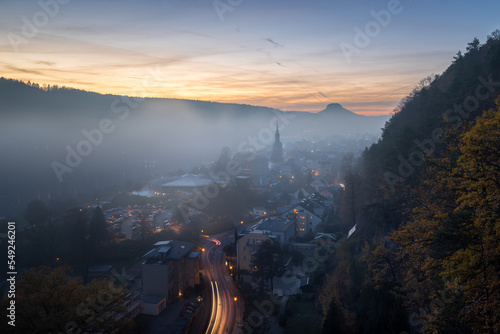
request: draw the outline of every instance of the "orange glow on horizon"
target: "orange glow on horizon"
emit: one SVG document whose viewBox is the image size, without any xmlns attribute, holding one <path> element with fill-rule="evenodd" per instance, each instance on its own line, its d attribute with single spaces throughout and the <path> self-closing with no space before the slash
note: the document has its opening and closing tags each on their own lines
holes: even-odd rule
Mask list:
<svg viewBox="0 0 500 334">
<path fill-rule="evenodd" d="M 253 87 L 245 92 L 242 87 L 235 89 L 228 87 L 222 90 L 215 87 L 205 86 L 191 87 L 186 83 L 180 90 L 163 83 L 152 83 L 151 86 L 145 85 L 139 80 L 116 77 L 111 80 L 107 78 L 94 82 L 86 79 L 86 74 L 76 74 L 70 79 L 40 77 L 36 75 L 32 77 L 25 74 L 13 73 L 4 73 L 4 77 L 11 79 L 20 80 L 25 82 L 29 81 L 41 85 L 52 85 L 89 91 L 101 94 L 107 94 L 148 98 L 166 98 L 207 101 L 211 102 L 245 104 L 275 108 L 284 111 L 300 111 L 314 113 L 322 111 L 331 103 L 339 103 L 345 108 L 357 114 L 369 116 L 390 115 L 399 102 L 407 93 L 391 96 L 391 101 L 368 98 L 369 101 L 363 101 L 361 97 L 353 95 L 348 99 L 343 98 L 336 101 L 329 101 L 323 98 L 324 101 L 319 102 L 317 96 L 292 96 L 293 92 L 303 94 L 293 89 L 286 93 L 284 87 L 278 87 L 275 92 L 264 89 L 257 89 Z M 353 100 L 357 98 L 361 100 Z"/>
</svg>

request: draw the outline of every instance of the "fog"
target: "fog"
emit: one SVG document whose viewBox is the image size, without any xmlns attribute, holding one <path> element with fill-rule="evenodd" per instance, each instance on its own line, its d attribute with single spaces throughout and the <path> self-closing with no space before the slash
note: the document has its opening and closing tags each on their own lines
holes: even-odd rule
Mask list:
<svg viewBox="0 0 500 334">
<path fill-rule="evenodd" d="M 44 90 L 2 78 L 0 86 L 0 116 L 0 153 L 2 160 L 0 167 L 0 217 L 18 214 L 31 199 L 39 198 L 45 201 L 93 194 L 111 186 L 119 186 L 130 180 L 143 183 L 178 169 L 188 172 L 203 163 L 210 163 L 218 158 L 223 147 L 229 147 L 233 153 L 243 149 L 260 149 L 273 143 L 276 124 L 278 125 L 284 142 L 303 139 L 305 133 L 317 139 L 333 134 L 378 133 L 387 117 L 368 117 L 351 114 L 334 105 L 324 112 L 315 115 L 306 113 L 285 113 L 269 108 L 243 105 L 164 99 L 143 99 L 97 94 L 67 89 Z"/>
</svg>

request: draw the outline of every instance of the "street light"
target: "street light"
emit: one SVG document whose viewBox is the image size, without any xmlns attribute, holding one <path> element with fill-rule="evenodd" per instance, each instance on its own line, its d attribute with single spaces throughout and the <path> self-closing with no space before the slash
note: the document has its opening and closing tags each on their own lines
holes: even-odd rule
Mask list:
<svg viewBox="0 0 500 334">
<path fill-rule="evenodd" d="M 237 297 L 234 297 L 234 301 L 236 302 L 237 301 Z"/>
</svg>

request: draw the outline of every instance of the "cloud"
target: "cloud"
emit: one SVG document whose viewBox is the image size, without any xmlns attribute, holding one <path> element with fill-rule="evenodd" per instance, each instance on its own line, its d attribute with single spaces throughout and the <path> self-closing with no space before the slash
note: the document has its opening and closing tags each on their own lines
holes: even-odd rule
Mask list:
<svg viewBox="0 0 500 334">
<path fill-rule="evenodd" d="M 265 40 L 272 44 L 276 47 L 283 47 L 282 45 L 276 42 L 272 39 L 270 38 L 266 38 Z"/>
</svg>

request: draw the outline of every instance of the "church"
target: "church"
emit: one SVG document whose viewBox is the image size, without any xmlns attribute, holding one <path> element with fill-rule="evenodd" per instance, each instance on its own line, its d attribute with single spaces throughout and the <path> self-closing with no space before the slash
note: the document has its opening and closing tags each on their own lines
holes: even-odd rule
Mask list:
<svg viewBox="0 0 500 334">
<path fill-rule="evenodd" d="M 272 174 L 273 173 L 279 172 L 279 168 L 280 168 L 284 161 L 283 154 L 283 149 L 282 144 L 280 140 L 280 135 L 278 127 L 278 123 L 276 126 L 275 139 L 275 141 L 273 145 L 272 151 L 269 162 L 269 168 Z"/>
</svg>

